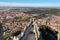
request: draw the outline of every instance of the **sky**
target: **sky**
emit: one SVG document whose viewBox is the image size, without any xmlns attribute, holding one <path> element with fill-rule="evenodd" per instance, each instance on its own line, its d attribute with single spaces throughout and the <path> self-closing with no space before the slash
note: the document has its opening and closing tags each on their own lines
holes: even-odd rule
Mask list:
<svg viewBox="0 0 60 40">
<path fill-rule="evenodd" d="M 12 6 L 25 7 L 60 7 L 60 0 L 0 0 L 0 6 Z"/>
</svg>

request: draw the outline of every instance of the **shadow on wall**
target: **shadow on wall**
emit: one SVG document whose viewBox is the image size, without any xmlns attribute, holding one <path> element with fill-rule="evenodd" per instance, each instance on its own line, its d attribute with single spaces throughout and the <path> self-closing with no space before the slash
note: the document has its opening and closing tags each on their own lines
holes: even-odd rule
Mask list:
<svg viewBox="0 0 60 40">
<path fill-rule="evenodd" d="M 0 23 L 0 40 L 3 40 L 3 30 L 2 23 Z"/>
<path fill-rule="evenodd" d="M 46 25 L 42 25 L 39 29 L 39 30 L 41 34 L 39 39 L 38 40 L 42 38 L 45 40 L 57 40 L 57 36 L 58 32 L 54 30 L 53 30 L 47 26 Z M 42 35 L 42 36 L 41 37 L 41 35 Z"/>
</svg>

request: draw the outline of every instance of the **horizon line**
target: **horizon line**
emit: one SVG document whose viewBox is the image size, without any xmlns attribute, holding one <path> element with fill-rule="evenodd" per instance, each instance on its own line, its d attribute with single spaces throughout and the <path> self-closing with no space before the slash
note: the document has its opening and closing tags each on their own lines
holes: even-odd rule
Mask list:
<svg viewBox="0 0 60 40">
<path fill-rule="evenodd" d="M 56 5 L 52 4 L 38 4 L 36 3 L 37 4 L 32 3 L 34 4 L 30 3 L 22 3 L 10 2 L 0 2 L 0 7 L 60 7 L 60 5 L 54 4 Z"/>
</svg>

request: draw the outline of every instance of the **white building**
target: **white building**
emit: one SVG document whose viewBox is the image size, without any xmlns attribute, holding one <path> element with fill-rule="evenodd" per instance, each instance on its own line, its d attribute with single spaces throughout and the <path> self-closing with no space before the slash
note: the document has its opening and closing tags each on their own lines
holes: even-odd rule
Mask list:
<svg viewBox="0 0 60 40">
<path fill-rule="evenodd" d="M 15 36 L 14 36 L 13 40 L 19 40 L 19 38 Z"/>
</svg>

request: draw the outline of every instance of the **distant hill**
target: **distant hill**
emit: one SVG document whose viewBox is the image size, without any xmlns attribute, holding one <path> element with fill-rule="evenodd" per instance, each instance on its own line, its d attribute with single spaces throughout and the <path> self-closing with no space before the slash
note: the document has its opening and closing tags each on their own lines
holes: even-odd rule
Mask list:
<svg viewBox="0 0 60 40">
<path fill-rule="evenodd" d="M 14 11 L 19 12 L 23 12 L 29 14 L 51 14 L 60 16 L 60 8 L 50 7 L 51 8 L 47 7 L 0 7 L 0 11 L 7 11 L 5 10 L 9 11 L 13 11 L 16 12 Z"/>
</svg>

